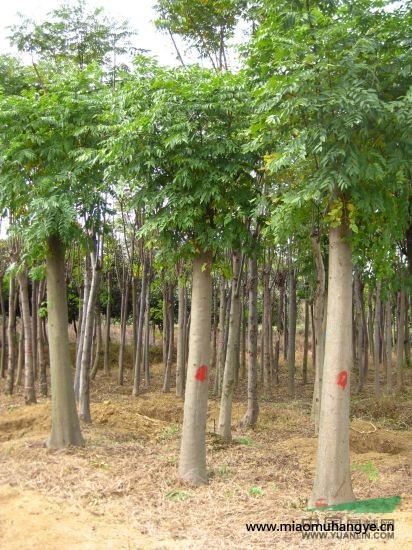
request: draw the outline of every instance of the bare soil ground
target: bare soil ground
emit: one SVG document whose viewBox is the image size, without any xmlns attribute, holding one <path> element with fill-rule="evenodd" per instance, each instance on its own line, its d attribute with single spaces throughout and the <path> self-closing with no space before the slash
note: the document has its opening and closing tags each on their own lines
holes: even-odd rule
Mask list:
<svg viewBox="0 0 412 550">
<path fill-rule="evenodd" d="M 183 404 L 174 394 L 161 394 L 162 365 L 155 365 L 153 385 L 136 398 L 131 397 L 130 369 L 126 374 L 126 383 L 122 388 L 116 385 L 114 371 L 111 380 L 100 374 L 92 385 L 92 424 L 83 426 L 86 448 L 60 451 L 47 450 L 42 444 L 50 429 L 50 399 L 41 399 L 35 406 L 24 406 L 19 393 L 11 398 L 0 395 L 0 546 L 1 550 L 50 549 L 192 549 L 309 548 L 315 544 L 318 548 L 374 549 L 380 547 L 402 549 L 412 548 L 412 500 L 410 494 L 412 444 L 411 431 L 412 403 L 410 393 L 378 403 L 369 397 L 371 390 L 353 398 L 351 440 L 354 491 L 358 499 L 401 495 L 402 502 L 395 512 L 382 517 L 395 519 L 395 539 L 391 541 L 379 540 L 302 540 L 300 533 L 248 532 L 244 524 L 258 522 L 297 523 L 310 516 L 329 517 L 326 513 L 306 513 L 306 500 L 312 485 L 315 464 L 316 444 L 310 419 L 311 385 L 303 386 L 298 382 L 296 398 L 292 401 L 286 396 L 285 381 L 269 396 L 262 396 L 260 419 L 256 430 L 244 432 L 237 425 L 245 410 L 245 390 L 238 390 L 234 405 L 234 442 L 224 446 L 213 433 L 218 413 L 218 403 L 212 398 L 209 404 L 207 449 L 210 483 L 204 487 L 196 488 L 181 484 L 177 472 Z"/>
</svg>

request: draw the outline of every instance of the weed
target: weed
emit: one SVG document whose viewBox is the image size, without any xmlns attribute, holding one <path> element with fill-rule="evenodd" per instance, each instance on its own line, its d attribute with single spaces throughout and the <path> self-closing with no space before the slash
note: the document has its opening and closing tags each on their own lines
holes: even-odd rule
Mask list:
<svg viewBox="0 0 412 550">
<path fill-rule="evenodd" d="M 190 495 L 187 492 L 178 490 L 179 489 L 175 489 L 171 491 L 170 491 L 166 494 L 166 498 L 170 499 L 170 500 L 178 502 L 180 501 L 184 501 L 188 499 Z"/>
<path fill-rule="evenodd" d="M 254 444 L 253 440 L 250 438 L 246 436 L 242 437 L 238 437 L 233 439 L 233 442 L 240 445 L 251 446 L 255 445 Z"/>
<path fill-rule="evenodd" d="M 249 490 L 249 494 L 254 497 L 260 497 L 264 495 L 263 490 L 261 487 L 257 486 L 252 486 Z"/>
<path fill-rule="evenodd" d="M 365 473 L 370 481 L 377 481 L 379 477 L 379 473 L 378 471 L 371 461 L 368 462 L 364 464 L 356 464 L 352 465 L 352 470 L 355 471 L 359 471 Z"/>
<path fill-rule="evenodd" d="M 178 426 L 174 424 L 169 426 L 165 427 L 159 435 L 158 439 L 161 440 L 165 440 L 172 439 L 178 432 Z"/>
</svg>

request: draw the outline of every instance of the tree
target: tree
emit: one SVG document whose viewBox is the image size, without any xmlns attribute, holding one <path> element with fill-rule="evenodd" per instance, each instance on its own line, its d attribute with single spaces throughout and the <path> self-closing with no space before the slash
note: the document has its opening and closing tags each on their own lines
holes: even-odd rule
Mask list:
<svg viewBox="0 0 412 550">
<path fill-rule="evenodd" d="M 95 67 L 82 73 L 69 71 L 60 76 L 56 76 L 47 83 L 47 92 L 40 95 L 33 89 L 23 96 L 6 96 L 1 103 L 1 141 L 2 167 L 0 177 L 0 195 L 2 208 L 14 213 L 13 231 L 24 238 L 25 250 L 34 259 L 47 257 L 48 301 L 48 311 L 50 328 L 50 361 L 52 384 L 52 432 L 48 444 L 53 447 L 83 444 L 75 406 L 71 377 L 67 333 L 67 306 L 64 271 L 64 248 L 75 238 L 85 238 L 77 219 L 86 217 L 86 224 L 96 224 L 99 217 L 98 213 L 104 210 L 101 188 L 102 182 L 97 169 L 89 160 L 95 127 L 97 107 L 99 113 L 104 103 L 99 73 Z M 93 180 L 93 187 L 87 184 Z"/>
<path fill-rule="evenodd" d="M 192 259 L 193 267 L 191 317 L 183 434 L 179 472 L 182 478 L 193 483 L 206 482 L 205 443 L 207 390 L 209 364 L 210 332 L 212 281 L 210 272 L 213 252 L 234 242 L 246 239 L 246 228 L 242 220 L 251 198 L 248 156 L 241 151 L 241 131 L 247 119 L 241 113 L 246 112 L 245 93 L 240 75 L 220 74 L 194 67 L 174 72 L 159 68 L 143 59 L 139 59 L 135 76 L 121 92 L 120 97 L 126 108 L 125 118 L 119 127 L 119 135 L 107 144 L 107 157 L 112 160 L 114 170 L 121 167 L 124 177 L 133 183 L 136 195 L 136 204 L 144 204 L 147 217 L 141 232 L 150 243 L 155 243 L 172 258 L 179 247 L 179 257 Z"/>
<path fill-rule="evenodd" d="M 250 64 L 256 76 L 263 84 L 258 96 L 260 108 L 263 114 L 262 137 L 257 138 L 258 143 L 272 141 L 272 153 L 267 160 L 268 170 L 287 182 L 280 203 L 273 212 L 274 225 L 281 224 L 287 215 L 314 201 L 323 211 L 329 234 L 329 280 L 318 453 L 316 478 L 309 506 L 340 503 L 352 499 L 349 462 L 349 380 L 351 368 L 352 333 L 351 329 L 352 287 L 351 235 L 359 231 L 359 224 L 375 211 L 390 214 L 392 200 L 398 204 L 407 193 L 409 169 L 408 144 L 401 121 L 408 107 L 408 99 L 403 97 L 407 83 L 402 77 L 397 81 L 406 52 L 406 26 L 401 8 L 390 13 L 374 2 L 319 2 L 263 4 L 260 25 L 252 42 Z M 390 50 L 384 38 L 402 21 Z M 386 229 L 394 235 L 394 223 L 391 219 Z M 407 218 L 402 217 L 401 225 L 406 228 Z"/>
</svg>

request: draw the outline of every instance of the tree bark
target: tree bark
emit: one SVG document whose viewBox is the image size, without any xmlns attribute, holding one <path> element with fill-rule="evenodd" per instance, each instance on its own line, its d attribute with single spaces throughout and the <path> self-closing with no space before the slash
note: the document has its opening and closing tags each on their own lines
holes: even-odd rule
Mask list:
<svg viewBox="0 0 412 550">
<path fill-rule="evenodd" d="M 389 296 L 385 303 L 385 314 L 384 337 L 385 346 L 384 353 L 384 358 L 386 374 L 386 394 L 391 395 L 393 391 L 392 382 L 392 315 L 391 302 Z"/>
<path fill-rule="evenodd" d="M 270 272 L 271 266 L 270 255 L 263 269 L 263 313 L 262 324 L 263 342 L 264 342 L 261 354 L 263 365 L 263 388 L 270 396 L 272 388 L 272 382 L 270 358 L 270 332 L 271 328 L 270 323 L 270 310 L 271 306 L 270 291 Z"/>
<path fill-rule="evenodd" d="M 52 422 L 51 433 L 46 443 L 49 448 L 62 448 L 70 446 L 83 446 L 84 442 L 80 429 L 76 408 L 71 369 L 68 335 L 68 318 L 67 299 L 64 266 L 64 249 L 58 238 L 53 237 L 48 240 L 47 273 L 47 289 L 49 336 L 50 366 L 52 402 Z"/>
<path fill-rule="evenodd" d="M 296 331 L 296 318 L 297 314 L 296 293 L 296 275 L 294 269 L 290 267 L 289 276 L 289 310 L 288 345 L 288 351 L 287 355 L 288 367 L 288 390 L 289 396 L 293 397 L 295 393 L 295 353 Z"/>
<path fill-rule="evenodd" d="M 380 363 L 379 359 L 380 335 L 381 304 L 380 294 L 381 286 L 380 281 L 377 281 L 376 287 L 375 304 L 374 332 L 373 347 L 374 373 L 374 385 L 376 399 L 380 397 Z"/>
<path fill-rule="evenodd" d="M 46 364 L 46 354 L 44 336 L 42 328 L 41 318 L 39 316 L 37 324 L 37 341 L 38 355 L 39 375 L 40 391 L 42 396 L 47 397 L 48 391 L 47 375 Z M 44 294 L 45 292 L 46 280 L 42 280 L 40 284 L 38 296 L 38 303 L 37 312 L 39 312 L 43 299 Z"/>
<path fill-rule="evenodd" d="M 105 332 L 104 355 L 104 374 L 108 376 L 110 369 L 110 337 L 111 315 L 111 272 L 109 271 L 107 275 L 107 296 L 106 317 Z"/>
<path fill-rule="evenodd" d="M 126 341 L 126 335 L 128 312 L 129 290 L 129 279 L 127 274 L 125 273 L 123 281 L 122 303 L 121 312 L 120 335 L 120 340 L 118 362 L 118 384 L 121 386 L 124 382 L 124 353 Z"/>
<path fill-rule="evenodd" d="M 256 424 L 259 414 L 258 391 L 257 353 L 257 290 L 258 284 L 257 261 L 256 257 L 249 260 L 249 280 L 248 284 L 249 290 L 249 308 L 248 331 L 248 397 L 247 410 L 243 418 L 242 423 L 245 427 L 253 428 Z"/>
<path fill-rule="evenodd" d="M 9 314 L 7 330 L 8 351 L 7 364 L 7 375 L 5 389 L 5 395 L 12 395 L 14 387 L 14 379 L 16 360 L 16 309 L 15 305 L 16 287 L 16 281 L 14 277 L 10 277 L 9 284 Z"/>
<path fill-rule="evenodd" d="M 85 329 L 86 324 L 85 322 L 90 293 L 91 277 L 90 268 L 91 270 L 90 262 L 90 258 L 88 254 L 86 254 L 85 265 L 84 286 L 82 310 L 81 321 L 78 337 L 78 342 L 76 356 L 76 365 L 74 387 L 76 401 L 79 402 L 80 388 L 81 363 L 83 352 Z"/>
<path fill-rule="evenodd" d="M 92 277 L 88 302 L 85 308 L 84 325 L 85 325 L 83 346 L 81 362 L 80 379 L 79 406 L 79 416 L 82 421 L 89 423 L 91 422 L 90 405 L 90 373 L 92 353 L 92 344 L 95 315 L 96 302 L 98 297 L 101 268 L 99 260 L 94 251 L 90 253 L 92 269 Z"/>
<path fill-rule="evenodd" d="M 6 326 L 7 320 L 6 315 L 4 295 L 3 286 L 3 276 L 0 276 L 0 303 L 2 318 L 2 332 L 1 345 L 0 368 L 0 374 L 1 378 L 4 378 L 6 374 Z M 10 302 L 9 307 L 10 309 Z"/>
<path fill-rule="evenodd" d="M 398 394 L 402 390 L 403 386 L 403 375 L 404 351 L 405 347 L 404 343 L 405 337 L 405 329 L 406 299 L 405 292 L 402 288 L 399 294 L 398 305 L 399 309 L 398 324 L 397 339 L 396 346 L 396 350 L 397 390 Z"/>
<path fill-rule="evenodd" d="M 179 397 L 183 397 L 184 387 L 185 355 L 185 316 L 185 309 L 186 305 L 185 300 L 185 288 L 181 282 L 179 282 L 178 291 L 178 328 L 177 351 L 176 378 L 176 395 Z"/>
<path fill-rule="evenodd" d="M 309 336 L 309 304 L 307 299 L 305 299 L 304 304 L 304 346 L 303 355 L 302 374 L 303 384 L 306 385 L 307 383 L 307 372 L 308 358 Z"/>
<path fill-rule="evenodd" d="M 20 294 L 22 321 L 24 329 L 24 398 L 26 404 L 32 404 L 37 402 L 35 393 L 34 382 L 33 357 L 33 353 L 32 322 L 30 312 L 28 285 L 28 278 L 26 268 L 18 274 Z"/>
<path fill-rule="evenodd" d="M 37 334 L 38 314 L 37 310 L 38 306 L 38 301 L 39 285 L 38 281 L 34 280 L 32 282 L 32 295 L 31 299 L 32 307 L 31 311 L 32 313 L 31 317 L 32 321 L 32 349 L 33 371 L 34 379 L 36 380 L 38 376 L 38 357 Z"/>
<path fill-rule="evenodd" d="M 90 375 L 90 380 L 94 380 L 98 370 L 100 362 L 102 350 L 102 327 L 100 307 L 96 308 L 95 317 L 96 344 L 95 356 L 92 369 Z"/>
<path fill-rule="evenodd" d="M 143 349 L 143 337 L 144 315 L 145 310 L 146 294 L 148 270 L 148 259 L 145 253 L 143 260 L 142 284 L 141 286 L 140 301 L 138 325 L 136 352 L 134 367 L 134 375 L 132 396 L 137 396 L 140 390 L 141 368 Z"/>
<path fill-rule="evenodd" d="M 233 272 L 232 279 L 232 285 L 231 302 L 229 318 L 229 329 L 227 350 L 223 378 L 219 418 L 217 431 L 222 438 L 226 441 L 231 441 L 231 428 L 232 406 L 233 395 L 235 380 L 236 356 L 239 358 L 239 347 L 237 343 L 240 335 L 239 331 L 240 315 L 240 301 L 238 280 L 240 276 L 240 256 L 238 252 L 234 251 L 232 257 L 232 268 Z"/>
<path fill-rule="evenodd" d="M 174 331 L 173 298 L 173 288 L 172 283 L 168 283 L 167 300 L 167 324 L 169 332 L 168 339 L 168 346 L 166 363 L 165 367 L 164 376 L 163 393 L 170 393 L 171 371 L 173 355 Z"/>
<path fill-rule="evenodd" d="M 210 358 L 211 317 L 212 295 L 211 253 L 200 252 L 193 262 L 192 294 L 190 332 L 189 339 L 189 350 L 181 446 L 179 468 L 179 475 L 183 480 L 197 485 L 207 483 L 205 434 L 206 430 L 208 390 L 208 369 Z"/>
<path fill-rule="evenodd" d="M 311 240 L 312 248 L 315 261 L 317 277 L 316 287 L 313 305 L 314 344 L 313 350 L 315 369 L 315 377 L 314 390 L 312 404 L 312 419 L 314 423 L 315 434 L 317 435 L 319 430 L 319 425 L 321 402 L 321 393 L 323 373 L 325 338 L 324 328 L 326 321 L 326 290 L 325 269 L 321 249 L 319 235 L 313 234 Z"/>
<path fill-rule="evenodd" d="M 338 504 L 354 500 L 351 482 L 349 447 L 349 415 L 350 393 L 350 375 L 352 368 L 352 272 L 351 249 L 348 240 L 349 231 L 347 221 L 342 221 L 339 227 L 330 229 L 329 240 L 329 274 L 327 320 L 320 420 L 315 482 L 308 506 L 309 508 L 326 505 Z"/>
<path fill-rule="evenodd" d="M 225 347 L 224 343 L 225 327 L 226 299 L 226 280 L 222 277 L 220 282 L 219 305 L 219 321 L 218 328 L 217 349 L 216 372 L 215 382 L 214 389 L 214 395 L 219 395 L 220 389 L 219 385 L 221 377 L 220 374 L 223 371 L 225 359 L 224 356 Z"/>
</svg>

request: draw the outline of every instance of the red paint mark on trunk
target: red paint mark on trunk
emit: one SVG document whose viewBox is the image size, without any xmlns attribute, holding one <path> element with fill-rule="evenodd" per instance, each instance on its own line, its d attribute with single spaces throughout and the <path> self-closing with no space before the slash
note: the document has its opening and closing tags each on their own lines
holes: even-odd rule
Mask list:
<svg viewBox="0 0 412 550">
<path fill-rule="evenodd" d="M 347 371 L 342 371 L 338 374 L 337 379 L 337 384 L 344 390 L 346 387 L 348 378 L 348 374 Z"/>
<path fill-rule="evenodd" d="M 322 498 L 315 501 L 315 507 L 324 507 L 328 506 L 324 498 Z"/>
<path fill-rule="evenodd" d="M 207 366 L 205 365 L 200 365 L 197 370 L 196 373 L 195 378 L 201 382 L 203 382 L 206 380 L 207 376 Z"/>
</svg>

